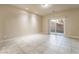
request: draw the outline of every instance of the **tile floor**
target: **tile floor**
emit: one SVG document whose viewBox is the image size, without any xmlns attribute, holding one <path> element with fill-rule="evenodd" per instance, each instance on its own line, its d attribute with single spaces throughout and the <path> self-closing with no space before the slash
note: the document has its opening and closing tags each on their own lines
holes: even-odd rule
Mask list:
<svg viewBox="0 0 79 59">
<path fill-rule="evenodd" d="M 35 34 L 37 35 L 32 35 L 19 37 L 10 39 L 7 39 L 3 41 L 0 41 L 0 54 L 78 54 L 79 52 L 79 40 L 77 39 L 68 38 L 61 35 L 62 36 L 56 35 L 48 35 L 50 36 L 41 34 Z"/>
</svg>

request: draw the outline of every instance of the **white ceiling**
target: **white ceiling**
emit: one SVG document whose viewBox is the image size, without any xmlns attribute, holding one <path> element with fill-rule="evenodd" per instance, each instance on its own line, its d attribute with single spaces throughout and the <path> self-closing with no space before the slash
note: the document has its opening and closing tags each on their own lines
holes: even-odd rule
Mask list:
<svg viewBox="0 0 79 59">
<path fill-rule="evenodd" d="M 14 6 L 27 10 L 30 12 L 32 12 L 42 16 L 49 14 L 53 12 L 58 12 L 65 11 L 66 10 L 75 8 L 79 8 L 79 5 L 77 4 L 52 4 L 47 8 L 42 8 L 40 4 L 15 4 Z M 30 9 L 25 9 L 28 8 Z"/>
</svg>

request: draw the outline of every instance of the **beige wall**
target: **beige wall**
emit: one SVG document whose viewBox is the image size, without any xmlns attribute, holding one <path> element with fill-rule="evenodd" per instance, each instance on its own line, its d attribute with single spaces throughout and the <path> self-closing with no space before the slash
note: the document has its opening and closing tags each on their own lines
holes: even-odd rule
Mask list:
<svg viewBox="0 0 79 59">
<path fill-rule="evenodd" d="M 3 23 L 2 23 L 3 25 L 2 26 L 3 28 L 2 29 L 3 31 L 1 31 L 1 26 L 0 26 L 0 34 L 2 32 L 4 34 L 2 35 L 3 36 L 3 39 L 6 39 L 6 38 L 18 37 L 18 36 L 29 35 L 31 34 L 41 33 L 41 21 L 42 19 L 41 19 L 41 16 L 28 12 L 27 12 L 23 10 L 21 10 L 15 7 L 12 7 L 12 6 L 0 6 L 0 14 L 2 18 Z M 0 19 L 1 19 L 1 18 Z M 1 24 L 1 23 L 0 23 Z M 1 34 L 0 35 L 1 35 Z"/>
<path fill-rule="evenodd" d="M 0 17 L 0 40 L 2 40 L 2 17 Z"/>
<path fill-rule="evenodd" d="M 42 33 L 47 34 L 48 34 L 48 16 L 44 16 L 42 19 Z"/>
<path fill-rule="evenodd" d="M 43 30 L 42 28 L 43 32 L 44 33 L 48 33 L 48 20 L 51 16 L 53 18 L 56 17 L 54 18 L 64 16 L 65 18 L 65 22 L 64 27 L 65 25 L 65 31 L 64 32 L 65 36 L 74 37 L 75 37 L 79 38 L 79 9 L 73 9 L 75 10 L 71 10 L 63 12 L 53 14 L 53 13 L 50 15 L 43 17 Z"/>
</svg>

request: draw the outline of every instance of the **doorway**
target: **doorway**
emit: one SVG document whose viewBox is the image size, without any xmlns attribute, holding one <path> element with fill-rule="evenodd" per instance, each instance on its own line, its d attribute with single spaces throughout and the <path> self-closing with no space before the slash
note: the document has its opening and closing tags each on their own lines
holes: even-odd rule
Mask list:
<svg viewBox="0 0 79 59">
<path fill-rule="evenodd" d="M 49 34 L 53 34 L 62 35 L 64 34 L 64 20 L 62 19 L 53 19 L 49 20 Z"/>
</svg>

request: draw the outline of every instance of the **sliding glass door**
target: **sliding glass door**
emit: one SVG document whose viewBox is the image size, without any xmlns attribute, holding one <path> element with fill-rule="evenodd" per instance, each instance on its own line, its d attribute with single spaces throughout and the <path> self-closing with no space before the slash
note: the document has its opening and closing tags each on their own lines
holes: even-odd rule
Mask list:
<svg viewBox="0 0 79 59">
<path fill-rule="evenodd" d="M 63 34 L 64 32 L 64 21 L 61 19 L 51 19 L 49 22 L 50 26 L 49 28 L 50 30 L 49 29 L 50 34 Z"/>
</svg>

